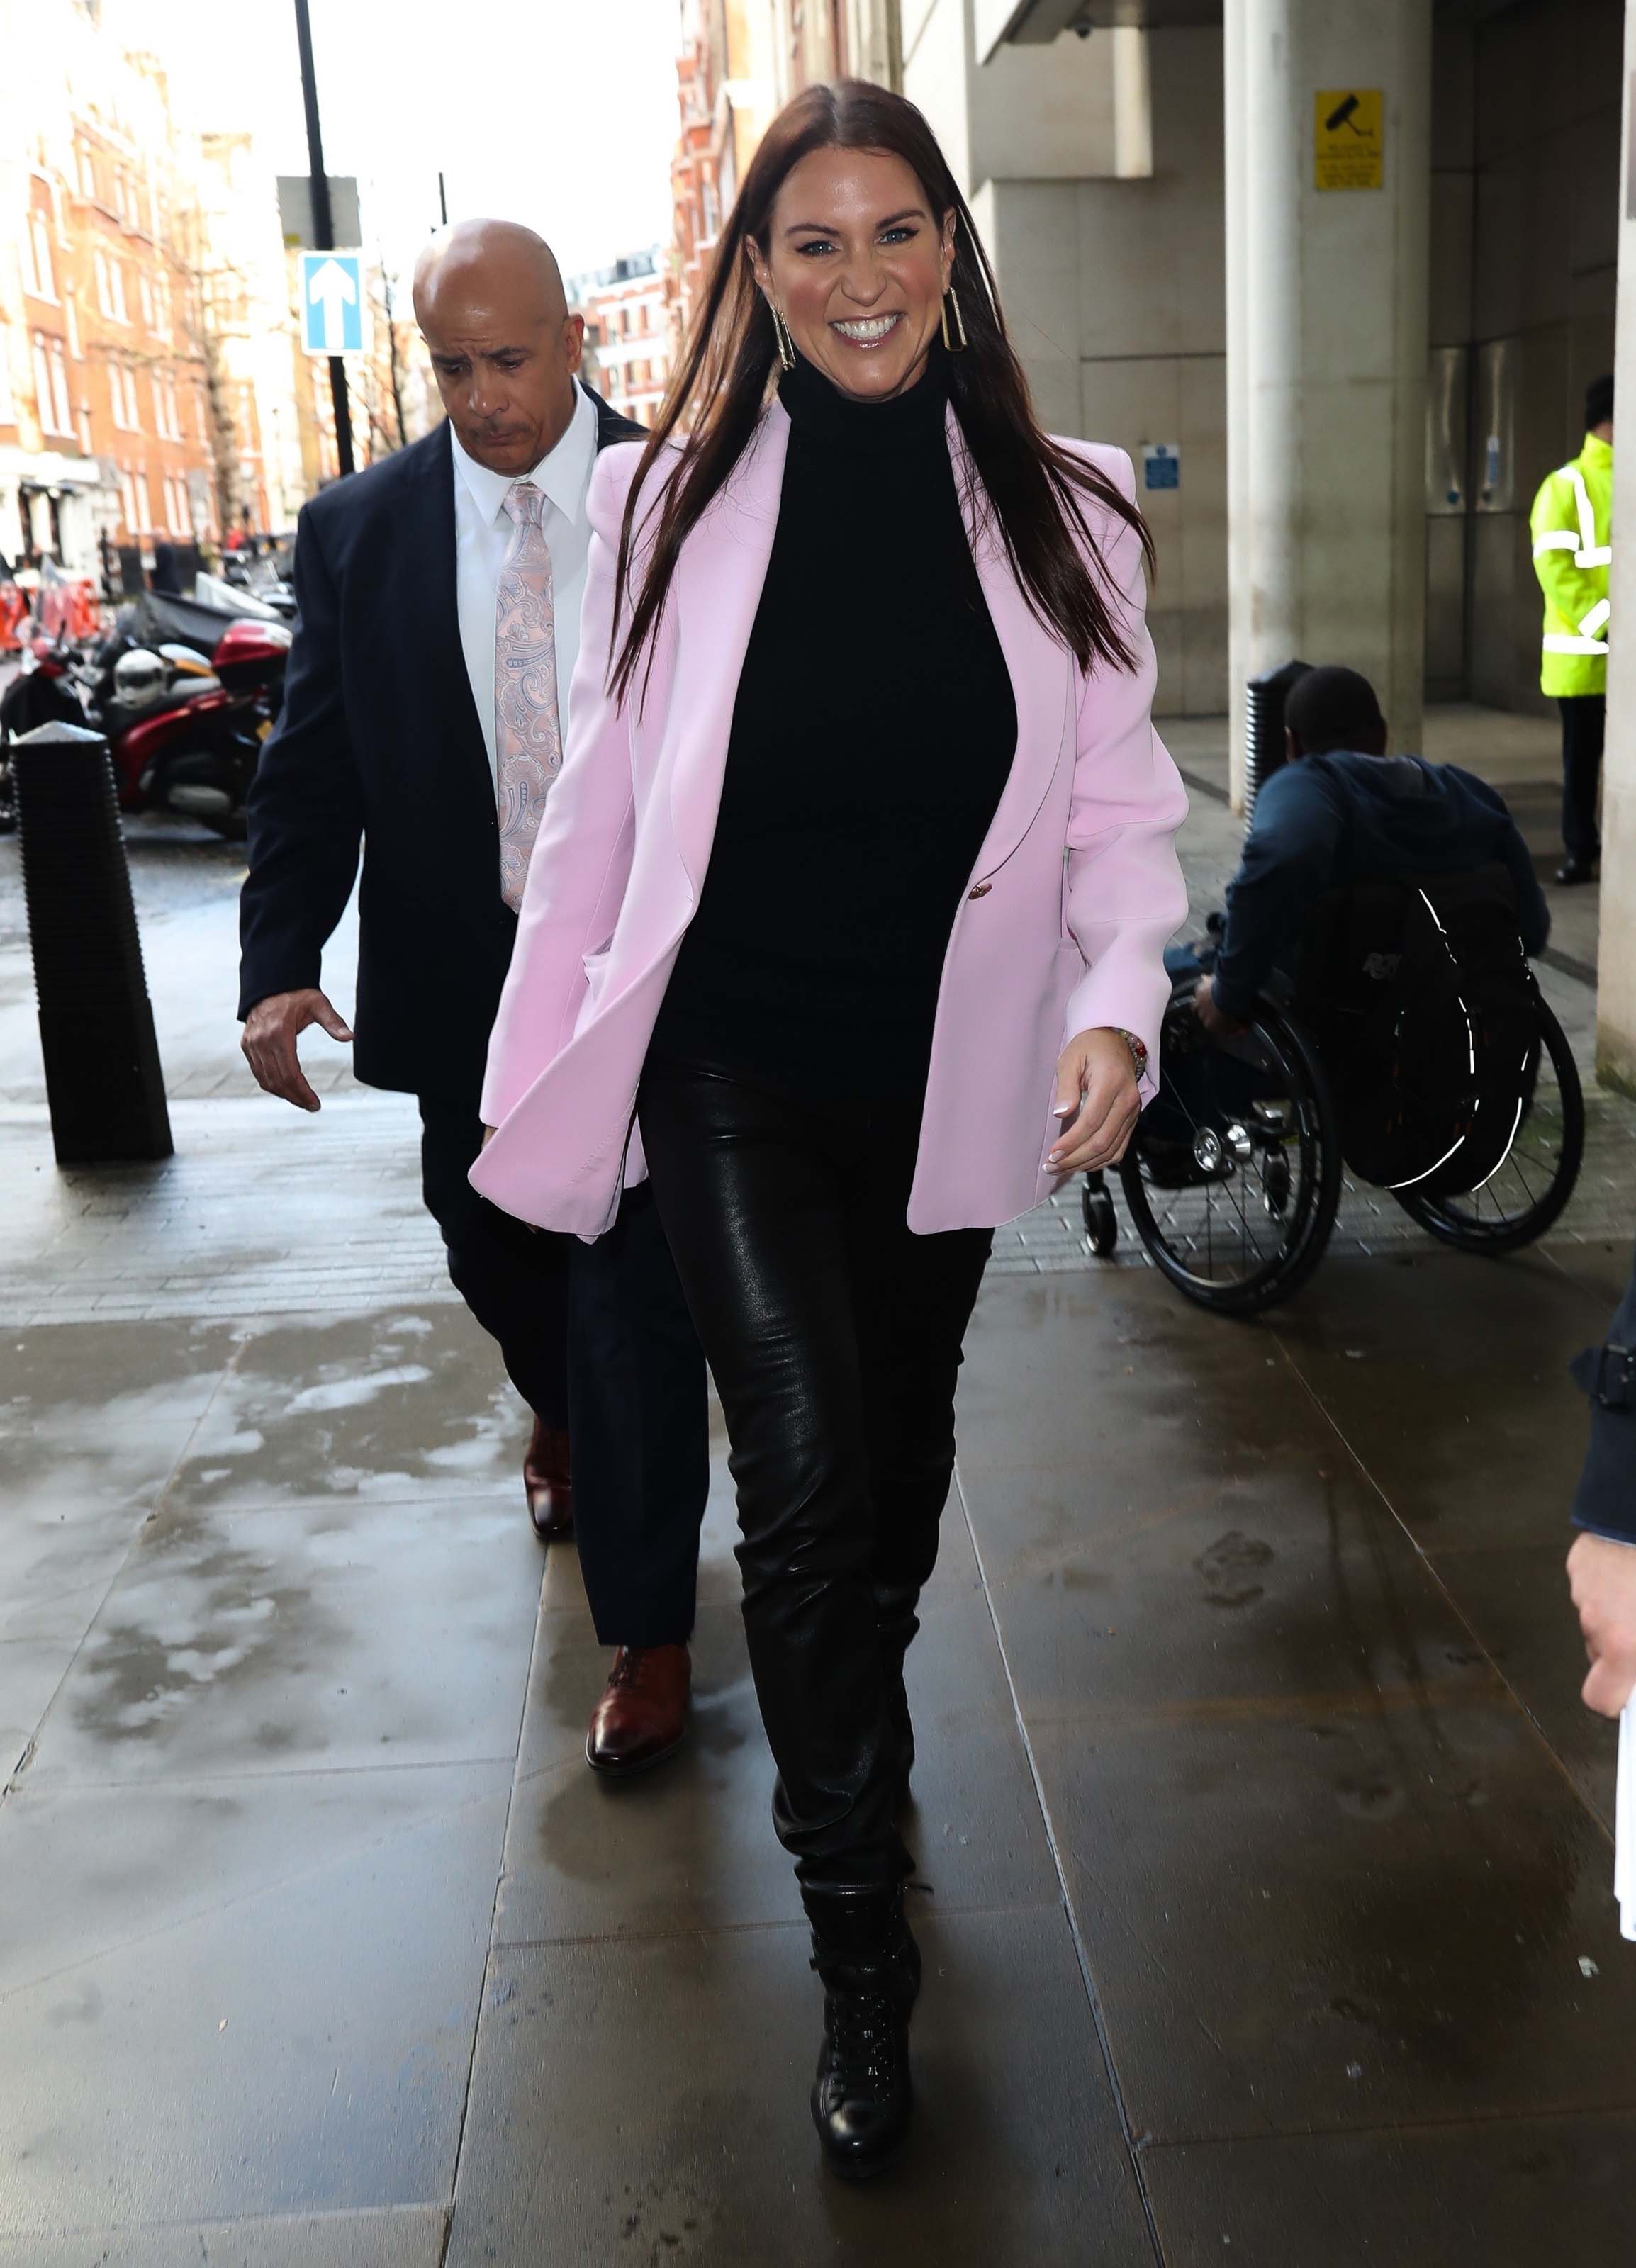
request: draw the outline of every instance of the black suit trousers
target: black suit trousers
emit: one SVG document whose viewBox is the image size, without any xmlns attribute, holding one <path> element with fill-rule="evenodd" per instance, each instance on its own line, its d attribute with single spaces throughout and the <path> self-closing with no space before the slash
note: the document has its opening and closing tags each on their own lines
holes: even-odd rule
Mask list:
<svg viewBox="0 0 1636 2268">
<path fill-rule="evenodd" d="M 422 1096 L 424 1196 L 444 1236 L 451 1278 L 477 1321 L 497 1342 L 511 1380 L 538 1417 L 571 1432 L 576 1537 L 594 1624 L 603 1645 L 642 1646 L 685 1642 L 692 1629 L 699 1531 L 710 1482 L 705 1365 L 650 1191 L 641 1187 L 626 1194 L 615 1228 L 593 1244 L 528 1228 L 480 1197 L 466 1176 L 481 1147 L 482 1126 L 475 1095 L 468 1101 Z"/>
<path fill-rule="evenodd" d="M 1598 793 L 1605 733 L 1605 696 L 1588 695 L 1559 698 L 1562 726 L 1563 784 L 1562 834 L 1567 854 L 1587 865 L 1599 857 Z"/>
<path fill-rule="evenodd" d="M 992 1241 L 988 1229 L 913 1235 L 904 1220 L 918 1140 L 920 1102 L 830 1104 L 790 1099 L 701 1067 L 648 1060 L 638 1112 L 654 1189 L 726 1414 L 739 1508 L 744 1620 L 756 1693 L 778 1773 L 773 1824 L 807 1888 L 882 1887 L 903 1879 L 911 1864 L 895 1823 L 911 1741 L 901 1675 L 921 1588 L 932 1572 L 954 1458 L 954 1395 L 962 1340 Z"/>
</svg>

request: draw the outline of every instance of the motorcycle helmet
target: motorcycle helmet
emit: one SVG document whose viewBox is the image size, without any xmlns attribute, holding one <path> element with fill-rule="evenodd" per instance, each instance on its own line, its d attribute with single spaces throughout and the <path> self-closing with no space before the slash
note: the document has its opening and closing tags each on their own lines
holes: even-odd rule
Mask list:
<svg viewBox="0 0 1636 2268">
<path fill-rule="evenodd" d="M 114 688 L 115 697 L 123 703 L 136 705 L 153 699 L 164 693 L 169 678 L 166 665 L 161 655 L 145 647 L 138 647 L 122 655 L 114 666 Z"/>
</svg>

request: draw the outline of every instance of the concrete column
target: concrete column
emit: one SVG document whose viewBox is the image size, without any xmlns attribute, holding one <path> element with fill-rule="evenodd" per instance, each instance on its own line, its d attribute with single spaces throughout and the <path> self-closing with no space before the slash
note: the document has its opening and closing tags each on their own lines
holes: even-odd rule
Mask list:
<svg viewBox="0 0 1636 2268">
<path fill-rule="evenodd" d="M 1432 0 L 1227 0 L 1225 68 L 1231 713 L 1234 799 L 1244 787 L 1242 688 L 1246 677 L 1293 658 L 1347 664 L 1370 675 L 1387 712 L 1395 748 L 1417 749 L 1420 742 L 1425 636 L 1425 414 L 1427 331 Z M 1379 90 L 1382 99 L 1381 187 L 1319 189 L 1315 180 L 1316 98 L 1320 92 Z"/>
<path fill-rule="evenodd" d="M 1636 617 L 1636 197 L 1631 187 L 1632 73 L 1636 73 L 1636 0 L 1627 0 L 1625 14 L 1623 153 L 1618 264 L 1615 368 L 1617 430 L 1621 406 L 1625 418 L 1623 450 L 1616 436 L 1613 509 L 1612 630 L 1610 637 L 1607 733 L 1604 766 L 1597 1013 L 1597 1070 L 1602 1080 L 1636 1095 L 1636 642 L 1627 627 Z"/>
</svg>

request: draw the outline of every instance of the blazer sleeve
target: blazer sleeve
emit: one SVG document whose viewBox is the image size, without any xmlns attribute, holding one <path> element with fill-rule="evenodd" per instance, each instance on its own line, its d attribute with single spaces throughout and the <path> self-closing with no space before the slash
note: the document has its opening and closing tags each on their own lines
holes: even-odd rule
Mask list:
<svg viewBox="0 0 1636 2268">
<path fill-rule="evenodd" d="M 1164 946 L 1186 917 L 1187 896 L 1174 839 L 1189 807 L 1178 773 L 1150 719 L 1157 670 L 1146 622 L 1140 541 L 1130 525 L 1109 512 L 1103 528 L 1103 563 L 1135 661 L 1128 672 L 1102 663 L 1087 674 L 1081 688 L 1066 858 L 1065 919 L 1086 966 L 1067 1005 L 1064 1041 L 1086 1029 L 1118 1027 L 1133 1032 L 1148 1048 L 1148 1068 L 1141 1086 L 1144 1103 L 1158 1091 L 1160 1026 L 1170 991 L 1163 961 Z M 1096 451 L 1097 461 L 1126 496 L 1135 496 L 1131 461 L 1123 451 Z"/>
<path fill-rule="evenodd" d="M 497 1127 L 572 1036 L 587 985 L 584 955 L 609 938 L 623 899 L 634 851 L 634 786 L 628 715 L 607 686 L 615 628 L 615 579 L 621 521 L 639 451 L 629 444 L 601 453 L 586 502 L 591 535 L 578 653 L 570 697 L 571 726 L 563 767 L 550 792 L 531 860 L 512 960 L 490 1043 L 481 1110 L 485 1125 Z"/>
<path fill-rule="evenodd" d="M 240 1019 L 265 997 L 320 984 L 323 947 L 342 917 L 356 880 L 364 826 L 363 794 L 345 724 L 337 594 L 310 506 L 299 515 L 293 570 L 298 614 L 280 721 L 263 749 L 247 799 L 248 867 L 240 898 Z"/>
</svg>

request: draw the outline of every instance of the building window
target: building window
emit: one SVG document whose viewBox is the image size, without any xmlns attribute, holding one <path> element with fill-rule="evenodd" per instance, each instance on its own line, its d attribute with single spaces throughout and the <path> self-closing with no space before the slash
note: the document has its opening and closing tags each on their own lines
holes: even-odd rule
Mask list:
<svg viewBox="0 0 1636 2268">
<path fill-rule="evenodd" d="M 136 499 L 137 512 L 136 525 L 140 532 L 146 534 L 153 532 L 153 521 L 148 482 L 145 471 L 138 470 L 135 476 Z"/>
<path fill-rule="evenodd" d="M 180 442 L 183 438 L 175 378 L 173 372 L 155 372 L 154 380 L 156 412 L 160 420 L 159 429 L 167 438 Z"/>
<path fill-rule="evenodd" d="M 120 466 L 118 475 L 123 521 L 128 532 L 135 534 L 136 527 L 135 488 L 131 472 L 128 467 Z"/>
<path fill-rule="evenodd" d="M 94 161 L 89 146 L 83 143 L 77 144 L 76 156 L 77 179 L 80 195 L 88 201 L 94 202 L 96 197 L 96 184 Z"/>
<path fill-rule="evenodd" d="M 74 428 L 64 349 L 61 340 L 52 339 L 48 349 L 51 368 L 53 402 L 56 432 L 72 438 Z"/>
<path fill-rule="evenodd" d="M 33 342 L 33 361 L 38 416 L 42 431 L 48 435 L 72 437 L 66 379 L 61 342 L 36 334 Z"/>
<path fill-rule="evenodd" d="M 141 431 L 135 371 L 125 365 L 113 362 L 109 366 L 109 384 L 114 423 L 118 429 L 128 431 Z"/>
<path fill-rule="evenodd" d="M 138 297 L 144 324 L 150 332 L 155 328 L 152 291 L 146 271 L 138 269 Z"/>
<path fill-rule="evenodd" d="M 54 303 L 56 298 L 48 222 L 45 214 L 37 209 L 30 209 L 19 247 L 24 289 L 28 295 Z"/>
<path fill-rule="evenodd" d="M 93 270 L 100 310 L 107 319 L 122 324 L 128 321 L 123 281 L 122 263 L 98 248 L 93 254 Z"/>
<path fill-rule="evenodd" d="M 77 304 L 74 293 L 70 291 L 65 295 L 63 303 L 69 353 L 76 361 L 82 357 L 82 350 L 77 322 Z"/>
</svg>

